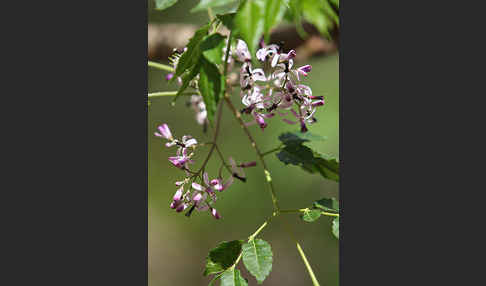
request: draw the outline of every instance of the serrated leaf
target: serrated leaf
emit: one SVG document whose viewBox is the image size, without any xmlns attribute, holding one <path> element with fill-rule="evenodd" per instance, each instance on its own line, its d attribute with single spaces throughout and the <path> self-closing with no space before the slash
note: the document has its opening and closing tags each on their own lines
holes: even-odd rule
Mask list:
<svg viewBox="0 0 486 286">
<path fill-rule="evenodd" d="M 207 256 L 206 267 L 203 275 L 205 276 L 218 273 L 224 271 L 233 265 L 241 252 L 242 246 L 242 241 L 238 240 L 233 241 L 220 243 L 217 247 L 211 250 Z"/>
<path fill-rule="evenodd" d="M 337 217 L 333 220 L 332 225 L 332 232 L 337 239 L 339 239 L 339 217 Z"/>
<path fill-rule="evenodd" d="M 155 0 L 155 9 L 159 10 L 163 10 L 168 8 L 174 5 L 178 0 Z"/>
<path fill-rule="evenodd" d="M 248 270 L 256 279 L 259 284 L 261 284 L 269 274 L 272 268 L 273 259 L 273 255 L 270 244 L 262 239 L 253 239 L 243 245 L 243 252 L 242 256 L 243 260 L 245 266 Z"/>
<path fill-rule="evenodd" d="M 272 28 L 280 23 L 283 17 L 288 6 L 288 0 L 265 0 L 264 25 L 264 33 L 265 41 L 268 42 L 270 34 L 269 33 Z"/>
<path fill-rule="evenodd" d="M 177 99 L 185 90 L 189 85 L 190 81 L 195 78 L 200 71 L 201 65 L 201 64 L 199 61 L 195 66 L 191 67 L 191 69 L 187 72 L 183 74 L 182 79 L 182 84 L 173 100 L 174 103 Z"/>
<path fill-rule="evenodd" d="M 215 275 L 211 281 L 209 282 L 208 286 L 213 286 L 217 280 L 218 279 L 219 279 L 224 272 L 221 273 L 216 275 Z"/>
<path fill-rule="evenodd" d="M 223 63 L 223 49 L 225 45 L 225 41 L 226 37 L 218 33 L 216 33 L 205 37 L 201 43 L 200 48 L 202 53 L 207 60 L 217 65 Z"/>
<path fill-rule="evenodd" d="M 201 58 L 201 65 L 199 81 L 199 90 L 203 98 L 206 108 L 208 120 L 212 123 L 217 106 L 222 94 L 224 86 L 224 78 L 221 74 L 217 66 L 210 62 L 204 58 Z"/>
<path fill-rule="evenodd" d="M 247 44 L 250 52 L 253 58 L 255 58 L 256 50 L 260 39 L 263 33 L 264 27 L 264 5 L 263 1 L 259 0 L 245 0 L 242 4 L 238 10 L 235 19 L 235 23 L 241 37 Z"/>
<path fill-rule="evenodd" d="M 237 0 L 200 0 L 199 4 L 190 10 L 191 13 L 207 10 L 207 8 L 212 8 L 222 6 L 235 2 Z"/>
<path fill-rule="evenodd" d="M 314 165 L 318 172 L 324 177 L 330 179 L 334 181 L 339 182 L 339 163 L 336 158 L 334 158 L 321 154 L 314 152 Z"/>
<path fill-rule="evenodd" d="M 313 222 L 317 220 L 321 215 L 321 210 L 312 209 L 308 209 L 304 211 L 304 212 L 301 216 L 302 219 L 307 222 Z"/>
<path fill-rule="evenodd" d="M 337 199 L 333 198 L 323 198 L 319 200 L 314 202 L 313 205 L 316 208 L 318 208 L 325 211 L 331 211 L 338 212 L 339 210 L 339 202 Z"/>
<path fill-rule="evenodd" d="M 300 144 L 304 142 L 317 141 L 323 141 L 327 139 L 328 138 L 309 132 L 301 133 L 303 132 L 287 132 L 282 134 L 278 137 L 280 141 L 285 144 L 291 144 L 293 143 Z"/>
<path fill-rule="evenodd" d="M 234 21 L 236 14 L 237 13 L 228 13 L 226 14 L 218 14 L 217 17 L 223 24 L 225 26 L 230 30 L 234 30 L 235 26 Z"/>
<path fill-rule="evenodd" d="M 226 271 L 225 271 L 221 277 L 221 286 L 246 286 L 248 285 L 246 280 L 242 277 L 239 270 L 234 268 Z"/>
<path fill-rule="evenodd" d="M 335 158 L 331 158 L 313 151 L 308 147 L 294 142 L 286 145 L 277 155 L 279 160 L 286 164 L 291 164 L 296 165 L 302 167 L 306 171 L 313 173 L 318 172 L 325 178 L 339 182 L 339 164 Z"/>
<path fill-rule="evenodd" d="M 175 75 L 171 81 L 177 77 L 181 75 L 188 69 L 192 67 L 198 63 L 201 54 L 200 47 L 201 42 L 208 32 L 210 26 L 211 25 L 207 24 L 196 31 L 193 37 L 189 41 L 187 45 L 187 50 L 183 53 L 179 59 L 176 70 Z"/>
</svg>

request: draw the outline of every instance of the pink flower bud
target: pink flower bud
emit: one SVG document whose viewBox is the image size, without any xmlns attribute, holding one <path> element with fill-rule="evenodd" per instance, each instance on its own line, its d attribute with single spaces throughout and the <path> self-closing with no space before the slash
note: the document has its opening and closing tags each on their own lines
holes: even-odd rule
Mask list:
<svg viewBox="0 0 486 286">
<path fill-rule="evenodd" d="M 253 167 L 257 165 L 256 161 L 250 161 L 252 162 L 243 163 L 238 166 L 245 168 L 248 167 Z"/>
<path fill-rule="evenodd" d="M 308 75 L 306 73 L 310 72 L 312 68 L 311 65 L 307 65 L 300 67 L 298 70 L 302 72 L 303 72 L 304 75 Z"/>
<path fill-rule="evenodd" d="M 167 81 L 171 80 L 173 78 L 174 74 L 172 73 L 170 73 L 166 75 L 165 78 Z"/>
<path fill-rule="evenodd" d="M 168 160 L 175 166 L 179 168 L 183 168 L 185 163 L 189 161 L 189 158 L 185 157 L 176 156 L 174 157 L 169 157 Z"/>
<path fill-rule="evenodd" d="M 167 139 L 172 141 L 173 139 L 171 132 L 167 124 L 163 124 L 159 126 L 158 125 L 158 129 L 160 133 L 155 133 L 155 135 L 159 137 L 163 137 Z"/>
<path fill-rule="evenodd" d="M 187 205 L 184 203 L 180 204 L 176 209 L 176 212 L 181 212 L 187 208 Z"/>
<path fill-rule="evenodd" d="M 320 101 L 316 101 L 312 103 L 312 107 L 315 107 L 324 105 L 324 100 L 318 100 Z"/>
<path fill-rule="evenodd" d="M 222 218 L 221 217 L 218 212 L 217 212 L 215 208 L 211 208 L 211 213 L 214 218 L 218 219 Z"/>
<path fill-rule="evenodd" d="M 183 192 L 183 187 L 182 187 L 178 189 L 174 195 L 173 198 L 174 201 L 178 201 L 181 200 Z"/>
<path fill-rule="evenodd" d="M 202 199 L 202 195 L 201 193 L 197 193 L 192 199 L 193 201 L 197 203 Z"/>
<path fill-rule="evenodd" d="M 295 50 L 290 50 L 287 55 L 287 59 L 291 59 L 295 58 L 296 54 Z"/>
<path fill-rule="evenodd" d="M 301 121 L 301 132 L 304 133 L 308 131 L 308 130 L 304 121 Z"/>
<path fill-rule="evenodd" d="M 264 130 L 264 129 L 267 125 L 267 124 L 264 120 L 263 116 L 262 116 L 259 114 L 255 113 L 254 116 L 256 121 L 259 125 L 262 130 Z"/>
</svg>

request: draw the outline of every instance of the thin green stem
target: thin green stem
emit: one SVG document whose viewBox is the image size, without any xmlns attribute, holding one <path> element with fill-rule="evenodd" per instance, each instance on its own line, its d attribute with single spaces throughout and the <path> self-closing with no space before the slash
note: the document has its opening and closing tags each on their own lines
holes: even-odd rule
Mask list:
<svg viewBox="0 0 486 286">
<path fill-rule="evenodd" d="M 208 7 L 208 16 L 210 21 L 213 21 L 214 19 L 214 14 L 212 10 L 212 8 Z"/>
<path fill-rule="evenodd" d="M 163 64 L 155 62 L 149 61 L 148 60 L 148 65 L 149 67 L 153 67 L 158 69 L 170 72 L 175 72 L 174 68 L 170 66 Z"/>
<path fill-rule="evenodd" d="M 319 282 L 318 282 L 314 273 L 307 259 L 305 254 L 302 249 L 300 245 L 297 241 L 295 241 L 297 248 L 298 251 L 305 265 L 310 276 L 314 286 L 320 286 Z"/>
<path fill-rule="evenodd" d="M 177 95 L 177 91 L 163 91 L 165 92 L 160 92 L 148 93 L 148 97 L 151 98 L 160 97 L 171 96 L 175 96 Z M 180 95 L 193 95 L 196 93 L 192 92 L 184 92 Z"/>
<path fill-rule="evenodd" d="M 198 174 L 204 169 L 210 158 L 213 152 L 216 147 L 216 142 L 219 134 L 221 118 L 222 116 L 222 102 L 220 102 L 218 107 L 216 125 L 215 131 L 213 137 L 213 141 L 212 139 L 213 144 L 206 158 L 201 167 L 197 172 Z"/>
<path fill-rule="evenodd" d="M 231 41 L 233 34 L 233 30 L 231 30 L 229 36 L 228 35 L 228 40 L 225 57 L 224 64 L 224 69 L 223 73 L 225 77 L 225 89 L 226 91 L 227 82 L 226 84 L 226 79 L 228 66 L 228 62 L 229 54 L 231 46 Z"/>
<path fill-rule="evenodd" d="M 248 241 L 250 241 L 254 239 L 266 226 L 270 221 L 272 217 L 271 217 L 263 223 L 250 237 L 249 235 Z"/>
<path fill-rule="evenodd" d="M 284 210 L 280 210 L 281 213 L 294 213 L 305 212 L 310 210 L 309 208 L 305 208 L 303 209 L 298 209 Z M 339 213 L 333 213 L 321 211 L 321 214 L 326 216 L 335 217 L 339 217 Z"/>
<path fill-rule="evenodd" d="M 258 157 L 262 164 L 266 178 L 267 183 L 269 184 L 272 201 L 275 213 L 278 214 L 280 209 L 278 203 L 270 173 L 268 170 L 266 163 L 262 154 L 251 134 L 241 118 L 241 114 L 234 106 L 229 98 L 227 94 L 224 98 L 228 106 L 232 111 L 234 115 L 240 124 L 250 141 L 253 148 L 255 148 Z"/>
<path fill-rule="evenodd" d="M 282 149 L 283 145 L 282 143 L 279 147 L 273 149 L 263 153 L 262 152 L 262 156 L 265 156 L 270 154 L 274 152 L 280 151 Z"/>
<path fill-rule="evenodd" d="M 270 218 L 265 221 L 253 234 L 249 236 L 248 241 L 249 242 L 255 238 L 270 222 L 272 218 L 271 216 Z M 242 257 L 242 251 L 233 265 L 234 268 L 238 263 Z"/>
</svg>

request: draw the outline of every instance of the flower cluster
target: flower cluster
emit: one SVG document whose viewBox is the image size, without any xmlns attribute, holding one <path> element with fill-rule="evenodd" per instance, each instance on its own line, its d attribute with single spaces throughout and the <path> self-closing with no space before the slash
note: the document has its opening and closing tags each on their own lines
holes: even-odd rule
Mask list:
<svg viewBox="0 0 486 286">
<path fill-rule="evenodd" d="M 245 182 L 246 178 L 243 168 L 256 166 L 256 162 L 250 162 L 237 165 L 233 158 L 229 157 L 229 167 L 231 174 L 227 180 L 223 182 L 221 171 L 221 167 L 218 177 L 210 180 L 207 172 L 204 172 L 200 177 L 200 173 L 191 171 L 189 167 L 189 163 L 194 163 L 192 159 L 195 150 L 198 144 L 197 140 L 188 135 L 184 135 L 181 140 L 175 139 L 167 124 L 163 124 L 157 127 L 158 131 L 153 134 L 157 137 L 164 138 L 168 141 L 164 146 L 169 147 L 178 146 L 176 155 L 167 159 L 176 167 L 185 171 L 186 175 L 185 180 L 174 182 L 179 187 L 174 195 L 170 208 L 175 209 L 177 213 L 189 209 L 185 216 L 190 216 L 194 209 L 201 211 L 209 211 L 214 218 L 219 219 L 220 215 L 213 206 L 217 199 L 216 192 L 222 192 L 232 184 L 235 178 Z M 199 177 L 201 184 L 195 182 Z M 186 192 L 183 189 L 188 185 Z M 222 166 L 226 166 L 225 161 Z"/>
<path fill-rule="evenodd" d="M 295 124 L 300 123 L 302 133 L 308 131 L 306 123 L 312 124 L 316 122 L 314 115 L 317 107 L 324 105 L 324 98 L 321 96 L 313 96 L 311 88 L 308 86 L 300 83 L 302 77 L 305 77 L 311 70 L 311 65 L 305 65 L 298 68 L 294 67 L 293 63 L 296 53 L 294 50 L 284 53 L 279 45 L 273 44 L 267 46 L 262 42 L 261 47 L 256 54 L 256 58 L 263 63 L 263 68 L 254 68 L 252 65 L 252 58 L 247 45 L 244 41 L 238 40 L 236 45 L 235 54 L 238 61 L 243 62 L 240 71 L 241 100 L 246 107 L 240 112 L 253 115 L 254 120 L 246 124 L 249 125 L 257 123 L 263 131 L 267 124 L 264 119 L 275 116 L 275 110 L 280 116 L 284 116 L 288 115 L 288 111 L 295 117 L 294 121 L 284 117 L 283 121 L 289 124 Z"/>
</svg>

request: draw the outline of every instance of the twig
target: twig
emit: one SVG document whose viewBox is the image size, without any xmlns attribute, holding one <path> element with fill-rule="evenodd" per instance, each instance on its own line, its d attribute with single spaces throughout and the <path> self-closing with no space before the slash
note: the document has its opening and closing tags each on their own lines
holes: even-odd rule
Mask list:
<svg viewBox="0 0 486 286">
<path fill-rule="evenodd" d="M 238 121 L 249 139 L 251 143 L 252 147 L 254 147 L 258 157 L 262 164 L 266 178 L 266 180 L 270 187 L 270 192 L 271 194 L 274 211 L 277 215 L 279 212 L 279 207 L 277 198 L 275 192 L 270 173 L 268 170 L 265 160 L 256 143 L 252 136 L 247 127 L 244 123 L 241 117 L 241 113 L 235 108 L 230 99 L 227 93 L 224 98 L 228 106 L 232 111 L 234 115 Z"/>
</svg>

